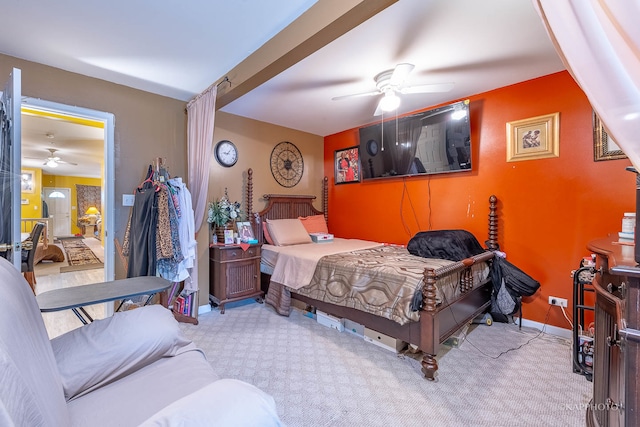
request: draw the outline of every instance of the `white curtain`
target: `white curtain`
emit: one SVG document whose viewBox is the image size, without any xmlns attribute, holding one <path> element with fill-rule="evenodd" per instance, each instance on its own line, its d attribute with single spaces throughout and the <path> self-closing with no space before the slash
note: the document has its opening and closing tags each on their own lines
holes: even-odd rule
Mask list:
<svg viewBox="0 0 640 427">
<path fill-rule="evenodd" d="M 187 126 L 188 172 L 188 182 L 191 194 L 194 213 L 195 230 L 199 230 L 202 225 L 206 210 L 209 178 L 209 167 L 212 150 L 215 115 L 215 104 L 217 92 L 217 86 L 213 85 L 188 103 L 187 108 L 188 121 Z M 198 290 L 198 279 L 197 275 L 198 265 L 198 256 L 196 255 L 195 265 L 191 272 L 191 282 L 185 281 L 185 288 L 193 290 Z M 196 246 L 196 254 L 198 253 Z"/>
<path fill-rule="evenodd" d="M 636 0 L 533 0 L 534 5 L 540 16 L 566 67 L 584 92 L 612 138 L 630 159 L 635 168 L 640 172 L 640 2 Z"/>
</svg>

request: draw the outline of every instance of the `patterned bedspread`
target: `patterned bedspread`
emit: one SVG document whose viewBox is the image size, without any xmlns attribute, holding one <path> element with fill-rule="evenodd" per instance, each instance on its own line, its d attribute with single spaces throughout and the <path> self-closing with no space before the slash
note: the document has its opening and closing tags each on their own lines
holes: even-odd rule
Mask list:
<svg viewBox="0 0 640 427">
<path fill-rule="evenodd" d="M 422 288 L 424 268 L 439 268 L 452 264 L 453 261 L 417 257 L 408 253 L 406 248 L 391 246 L 383 246 L 374 248 L 325 256 L 319 260 L 310 284 L 293 291 L 310 298 L 357 309 L 392 320 L 400 324 L 419 320 L 419 312 L 411 310 L 414 293 Z M 455 300 L 460 294 L 458 283 L 458 273 L 438 279 L 437 285 L 437 300 L 439 304 Z M 472 266 L 474 283 L 483 283 L 489 275 L 489 267 L 485 262 Z"/>
</svg>

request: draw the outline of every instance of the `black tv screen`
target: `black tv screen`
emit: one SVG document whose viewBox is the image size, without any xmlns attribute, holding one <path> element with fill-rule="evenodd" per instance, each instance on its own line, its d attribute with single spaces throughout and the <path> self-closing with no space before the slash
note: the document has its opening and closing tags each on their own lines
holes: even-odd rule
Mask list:
<svg viewBox="0 0 640 427">
<path fill-rule="evenodd" d="M 462 101 L 445 106 L 404 117 L 400 117 L 358 129 L 362 176 L 363 180 L 371 179 L 470 171 L 472 165 L 469 114 L 469 101 Z"/>
</svg>

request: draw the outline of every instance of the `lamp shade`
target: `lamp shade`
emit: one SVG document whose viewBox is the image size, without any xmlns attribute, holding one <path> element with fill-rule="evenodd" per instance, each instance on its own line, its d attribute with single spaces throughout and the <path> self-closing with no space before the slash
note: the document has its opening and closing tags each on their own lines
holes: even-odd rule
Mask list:
<svg viewBox="0 0 640 427">
<path fill-rule="evenodd" d="M 87 215 L 96 215 L 100 214 L 100 212 L 96 207 L 92 206 L 90 207 L 89 207 L 85 213 Z"/>
</svg>

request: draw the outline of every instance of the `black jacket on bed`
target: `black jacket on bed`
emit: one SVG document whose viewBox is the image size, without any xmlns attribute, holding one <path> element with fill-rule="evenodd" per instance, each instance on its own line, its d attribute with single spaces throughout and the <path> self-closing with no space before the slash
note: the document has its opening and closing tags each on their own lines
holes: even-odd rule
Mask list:
<svg viewBox="0 0 640 427">
<path fill-rule="evenodd" d="M 459 261 L 469 257 L 483 253 L 485 250 L 471 233 L 465 230 L 436 230 L 419 232 L 408 242 L 407 249 L 410 254 L 426 258 L 430 258 L 445 259 L 453 261 Z"/>
<path fill-rule="evenodd" d="M 492 306 L 491 310 L 493 317 L 498 317 L 497 321 L 502 321 L 499 315 L 509 315 L 515 313 L 520 307 L 522 296 L 532 296 L 540 286 L 539 282 L 532 278 L 517 267 L 503 258 L 496 256 L 491 263 L 491 274 L 493 285 Z M 435 230 L 417 233 L 407 244 L 407 250 L 413 255 L 428 258 L 434 258 L 458 261 L 480 254 L 486 251 L 472 234 L 465 230 Z M 422 309 L 422 296 L 420 291 L 415 293 L 411 308 L 416 311 Z"/>
</svg>

